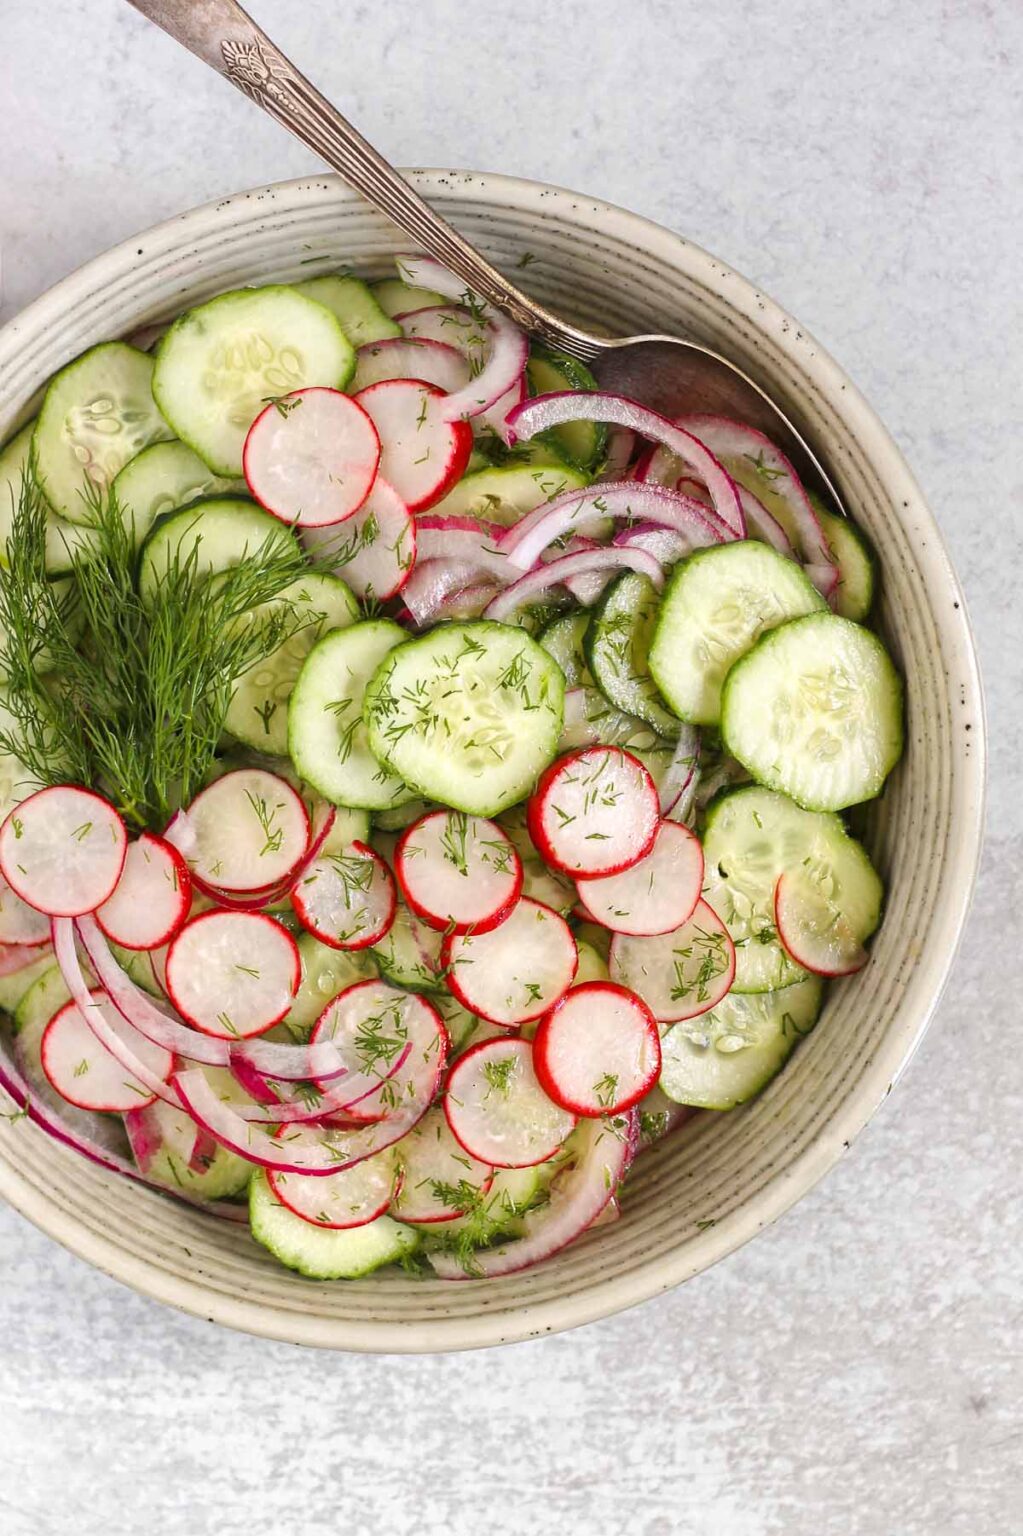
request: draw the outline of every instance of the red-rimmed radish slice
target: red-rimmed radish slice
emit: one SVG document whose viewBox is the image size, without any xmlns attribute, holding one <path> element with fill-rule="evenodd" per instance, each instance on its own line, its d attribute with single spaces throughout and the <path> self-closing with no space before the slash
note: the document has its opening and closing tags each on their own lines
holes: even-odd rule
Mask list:
<svg viewBox="0 0 1023 1536">
<path fill-rule="evenodd" d="M 416 380 L 396 379 L 375 384 L 362 391 L 357 400 L 372 419 L 381 440 L 380 473 L 413 512 L 421 511 L 439 501 L 464 472 L 472 449 L 472 429 L 463 421 L 445 419 L 440 408 L 449 397 L 433 386 Z"/>
<path fill-rule="evenodd" d="M 439 1252 L 429 1255 L 432 1266 L 441 1279 L 462 1280 L 480 1276 L 490 1278 L 517 1272 L 552 1256 L 593 1226 L 612 1199 L 631 1163 L 638 1143 L 638 1111 L 604 1119 L 586 1119 L 579 1125 L 571 1144 L 571 1161 L 555 1175 L 546 1203 L 527 1212 L 522 1219 L 522 1236 L 474 1253 L 469 1265 L 453 1253 Z"/>
<path fill-rule="evenodd" d="M 319 527 L 337 524 L 352 516 L 363 503 L 373 483 L 381 456 L 381 444 L 373 421 L 350 395 L 328 388 L 318 387 L 297 390 L 268 405 L 254 420 L 244 443 L 243 474 L 254 497 L 265 509 L 288 524 L 303 527 Z"/>
<path fill-rule="evenodd" d="M 357 513 L 339 529 L 309 530 L 303 542 L 318 557 L 333 561 L 335 570 L 360 598 L 385 601 L 401 593 L 417 560 L 417 528 L 412 514 L 394 488 L 378 475 L 370 494 Z"/>
<path fill-rule="evenodd" d="M 125 948 L 136 950 L 150 950 L 168 943 L 188 915 L 192 896 L 191 875 L 181 853 L 163 839 L 146 832 L 128 847 L 122 873 L 114 893 L 96 912 L 96 919 L 108 938 Z"/>
<path fill-rule="evenodd" d="M 154 1095 L 145 1083 L 127 1073 L 122 1062 L 102 1044 L 76 1002 L 70 1001 L 58 1011 L 47 1026 L 42 1039 L 41 1058 L 43 1069 L 51 1085 L 70 1103 L 84 1109 L 124 1113 L 152 1102 Z M 154 1075 L 166 1082 L 173 1070 L 174 1060 L 170 1053 L 139 1039 L 124 1021 L 114 1017 L 111 1026 Z M 101 990 L 88 993 L 91 1002 L 102 1006 L 106 996 Z"/>
<path fill-rule="evenodd" d="M 476 329 L 482 328 L 486 339 L 484 358 L 477 359 L 474 375 L 463 391 L 451 396 L 447 405 L 448 419 L 478 416 L 492 408 L 512 387 L 524 371 L 528 357 L 528 343 L 525 334 L 502 314 L 471 294 L 457 277 L 432 258 L 416 256 L 397 258 L 398 272 L 407 283 L 409 273 L 427 271 L 438 279 L 434 290 L 457 302 L 464 301 Z M 412 317 L 407 314 L 401 322 L 406 330 Z"/>
<path fill-rule="evenodd" d="M 592 746 L 557 760 L 542 775 L 528 805 L 528 826 L 533 842 L 545 860 L 563 873 L 585 878 L 615 874 L 638 861 L 652 848 L 659 823 L 659 797 L 649 772 L 639 760 L 619 747 Z"/>
<path fill-rule="evenodd" d="M 702 847 L 698 839 L 688 828 L 670 821 L 661 821 L 651 851 L 627 869 L 608 877 L 587 879 L 581 882 L 579 894 L 590 918 L 615 932 L 640 936 L 658 935 L 675 930 L 688 920 L 700 899 L 704 866 Z"/>
<path fill-rule="evenodd" d="M 40 946 L 32 946 L 0 944 L 0 977 L 12 975 L 38 962 L 40 958 Z"/>
<path fill-rule="evenodd" d="M 423 817 L 404 831 L 395 850 L 395 872 L 408 906 L 430 926 L 451 933 L 484 934 L 504 921 L 520 896 L 523 877 L 521 861 L 508 835 L 493 821 L 451 810 L 438 810 Z"/>
<path fill-rule="evenodd" d="M 435 1096 L 447 1058 L 449 1041 L 444 1023 L 436 1009 L 423 996 L 406 992 L 383 981 L 371 980 L 354 984 L 330 1002 L 315 1024 L 310 1040 L 315 1043 L 333 1043 L 345 1060 L 355 1058 L 364 1074 L 379 1073 L 381 1086 L 348 1107 L 347 1114 L 357 1122 L 400 1116 L 409 1103 L 422 1103 L 424 1111 Z"/>
<path fill-rule="evenodd" d="M 658 1026 L 648 1007 L 634 993 L 614 983 L 597 980 L 572 988 L 541 1021 L 533 1042 L 534 1066 L 538 1081 L 552 1099 L 575 1114 L 590 1117 L 622 1112 L 637 1103 L 658 1080 L 661 1058 Z"/>
<path fill-rule="evenodd" d="M 623 569 L 630 569 L 646 576 L 658 592 L 663 588 L 665 577 L 661 566 L 645 549 L 629 546 L 597 546 L 561 556 L 530 571 L 503 589 L 486 608 L 485 617 L 495 622 L 509 622 L 520 608 L 534 601 L 553 586 L 564 585 L 576 586 L 579 578 L 600 577 L 599 588 L 614 574 Z M 592 593 L 587 585 L 587 596 Z"/>
<path fill-rule="evenodd" d="M 396 894 L 394 880 L 384 860 L 368 846 L 356 841 L 346 851 L 319 857 L 307 868 L 292 891 L 292 905 L 304 927 L 322 942 L 335 949 L 359 950 L 380 942 L 393 924 L 396 908 Z"/>
<path fill-rule="evenodd" d="M 733 479 L 704 441 L 660 414 L 626 397 L 598 392 L 560 391 L 529 399 L 509 414 L 508 425 L 515 439 L 528 439 L 555 426 L 576 420 L 591 420 L 626 427 L 655 443 L 663 444 L 681 459 L 707 487 L 717 516 L 736 538 L 745 538 L 745 519 Z"/>
<path fill-rule="evenodd" d="M 658 485 L 620 482 L 567 491 L 533 510 L 501 535 L 501 548 L 518 570 L 529 570 L 551 544 L 569 534 L 585 532 L 595 519 L 611 519 L 651 523 L 678 536 L 687 552 L 734 538 L 734 534 L 720 526 L 716 514 L 694 498 Z"/>
<path fill-rule="evenodd" d="M 0 872 L 17 896 L 40 911 L 55 917 L 74 917 L 94 910 L 111 896 L 121 874 L 127 846 L 127 833 L 119 815 L 108 802 L 94 792 L 74 786 L 60 786 L 37 791 L 12 810 L 0 828 Z"/>
<path fill-rule="evenodd" d="M 815 974 L 828 977 L 839 977 L 855 973 L 865 965 L 868 957 L 867 951 L 838 908 L 826 898 L 814 882 L 798 872 L 786 872 L 778 879 L 775 889 L 775 921 L 779 939 L 785 950 L 795 962 Z"/>
<path fill-rule="evenodd" d="M 357 354 L 357 368 L 351 386 L 353 394 L 382 381 L 402 378 L 419 380 L 432 385 L 447 393 L 455 392 L 468 383 L 470 376 L 469 366 L 463 353 L 445 339 L 407 337 L 387 339 L 361 347 Z"/>
<path fill-rule="evenodd" d="M 285 1017 L 300 983 L 300 958 L 294 939 L 280 924 L 265 914 L 210 911 L 191 919 L 177 934 L 169 949 L 166 962 L 166 986 L 170 998 L 182 1017 L 202 1032 L 222 1039 L 239 1040 L 263 1033 Z"/>
<path fill-rule="evenodd" d="M 672 933 L 641 938 L 616 933 L 610 945 L 609 968 L 612 979 L 640 996 L 659 1022 L 676 1022 L 702 1014 L 716 1006 L 730 990 L 735 973 L 735 948 L 727 930 L 708 903 L 700 899 L 688 921 Z"/>
<path fill-rule="evenodd" d="M 553 1157 L 576 1125 L 577 1116 L 554 1102 L 541 1087 L 534 1068 L 532 1043 L 515 1037 L 484 1041 L 465 1052 L 450 1070 L 443 1100 L 444 1113 L 455 1139 L 470 1156 L 494 1167 L 524 1167 L 542 1163 Z"/>
<path fill-rule="evenodd" d="M 29 905 L 0 877 L 0 944 L 34 948 L 49 942 L 51 935 L 50 919 L 46 914 Z"/>
<path fill-rule="evenodd" d="M 323 1177 L 314 1177 L 293 1173 L 270 1172 L 268 1178 L 271 1189 L 282 1205 L 304 1220 L 317 1227 L 345 1230 L 363 1225 L 383 1214 L 391 1203 L 399 1177 L 399 1165 L 393 1148 L 388 1148 L 340 1172 Z"/>
<path fill-rule="evenodd" d="M 473 1200 L 486 1195 L 493 1184 L 494 1167 L 467 1154 L 454 1136 L 441 1108 L 435 1106 L 395 1148 L 403 1170 L 401 1186 L 391 1204 L 391 1212 L 398 1220 L 422 1224 L 439 1224 L 461 1217 Z"/>
<path fill-rule="evenodd" d="M 460 349 L 466 376 L 459 388 L 466 389 L 470 379 L 478 377 L 483 366 L 493 333 L 486 321 L 461 304 L 428 307 L 408 312 L 396 317 L 408 337 L 435 342 Z M 513 407 L 521 403 L 526 395 L 525 374 L 521 371 L 506 390 L 486 409 L 463 413 L 473 415 L 476 425 L 488 427 L 506 441 L 506 418 Z M 475 407 L 481 397 L 478 388 L 471 402 Z M 452 386 L 438 380 L 442 387 L 451 390 Z"/>
<path fill-rule="evenodd" d="M 531 898 L 522 897 L 502 924 L 485 934 L 448 935 L 441 950 L 449 988 L 467 1010 L 495 1024 L 511 1027 L 539 1017 L 570 987 L 578 964 L 578 953 L 572 933 L 562 916 Z"/>
<path fill-rule="evenodd" d="M 177 826 L 168 829 L 167 837 L 183 854 L 193 874 L 208 885 L 240 897 L 265 894 L 296 871 L 308 848 L 310 827 L 308 812 L 299 794 L 279 775 L 260 769 L 246 768 L 227 773 L 201 791 L 178 822 L 185 821 L 184 838 L 179 835 Z"/>
</svg>

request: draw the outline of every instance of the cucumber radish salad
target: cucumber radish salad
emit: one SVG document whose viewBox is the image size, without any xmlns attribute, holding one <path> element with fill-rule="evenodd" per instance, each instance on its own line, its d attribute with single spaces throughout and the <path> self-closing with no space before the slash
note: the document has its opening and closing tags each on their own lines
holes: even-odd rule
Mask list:
<svg viewBox="0 0 1023 1536">
<path fill-rule="evenodd" d="M 38 413 L 0 453 L 0 1080 L 22 1116 L 102 1165 L 226 1219 L 242 1221 L 280 1263 L 316 1279 L 354 1278 L 391 1263 L 451 1280 L 504 1275 L 537 1263 L 620 1212 L 633 1159 L 690 1114 L 742 1105 L 766 1086 L 818 1020 L 827 981 L 860 970 L 881 916 L 883 885 L 843 813 L 879 795 L 902 750 L 902 684 L 869 620 L 875 561 L 855 526 L 814 497 L 771 441 L 742 423 L 697 413 L 671 420 L 599 388 L 582 364 L 535 344 L 432 260 L 411 256 L 383 283 L 341 274 L 229 292 L 133 339 L 96 345 L 52 378 Z"/>
</svg>

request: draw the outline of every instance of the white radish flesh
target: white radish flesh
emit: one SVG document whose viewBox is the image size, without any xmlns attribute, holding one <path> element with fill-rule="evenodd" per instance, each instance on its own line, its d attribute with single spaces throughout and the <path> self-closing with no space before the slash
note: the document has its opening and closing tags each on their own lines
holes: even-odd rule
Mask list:
<svg viewBox="0 0 1023 1536">
<path fill-rule="evenodd" d="M 702 849 L 699 840 L 688 828 L 671 821 L 661 821 L 651 851 L 627 869 L 614 875 L 583 880 L 579 884 L 579 894 L 591 919 L 615 932 L 641 936 L 663 934 L 675 930 L 688 920 L 700 898 L 704 866 Z"/>
<path fill-rule="evenodd" d="M 523 1167 L 541 1163 L 552 1157 L 575 1127 L 577 1117 L 552 1101 L 539 1084 L 533 1065 L 533 1051 L 530 1042 L 517 1038 L 486 1040 L 460 1057 L 450 1072 L 443 1102 L 444 1111 L 455 1138 L 469 1155 L 495 1167 Z"/>
<path fill-rule="evenodd" d="M 175 840 L 194 874 L 208 885 L 239 895 L 267 892 L 294 872 L 306 853 L 309 841 L 309 817 L 301 797 L 282 777 L 260 769 L 240 769 L 224 775 L 199 793 L 183 816 L 186 837 Z"/>
<path fill-rule="evenodd" d="M 440 407 L 448 397 L 433 386 L 414 380 L 391 380 L 375 384 L 359 393 L 358 402 L 373 420 L 381 441 L 379 472 L 413 512 L 421 511 L 442 498 L 464 471 L 472 448 L 472 433 L 466 422 L 445 420 Z"/>
<path fill-rule="evenodd" d="M 210 911 L 190 920 L 171 943 L 166 962 L 166 986 L 173 1003 L 184 1018 L 202 1032 L 221 1039 L 239 1040 L 263 1033 L 285 1017 L 300 983 L 300 961 L 297 947 L 288 931 L 266 914 Z"/>
<path fill-rule="evenodd" d="M 68 1102 L 84 1109 L 119 1112 L 140 1108 L 152 1102 L 154 1095 L 143 1082 L 127 1073 L 121 1061 L 101 1043 L 76 1003 L 72 1000 L 56 1013 L 44 1032 L 41 1049 L 42 1066 L 49 1082 Z M 170 1053 L 139 1038 L 127 1023 L 111 1014 L 111 1026 L 157 1077 L 166 1082 L 173 1070 L 174 1060 Z M 91 1001 L 101 1005 L 106 1000 L 103 991 L 93 991 L 89 995 Z"/>
<path fill-rule="evenodd" d="M 817 975 L 838 977 L 855 973 L 867 963 L 867 951 L 838 908 L 828 900 L 812 880 L 798 873 L 787 872 L 779 878 L 775 891 L 775 919 L 779 940 L 786 951 L 795 962 Z"/>
<path fill-rule="evenodd" d="M 333 1043 L 345 1061 L 353 1060 L 363 1074 L 379 1073 L 381 1086 L 349 1107 L 344 1115 L 351 1120 L 373 1122 L 401 1114 L 408 1104 L 421 1103 L 424 1111 L 435 1095 L 447 1057 L 449 1042 L 442 1018 L 426 999 L 381 981 L 371 980 L 353 985 L 328 1004 L 310 1036 L 313 1043 Z"/>
<path fill-rule="evenodd" d="M 370 493 L 360 509 L 338 529 L 308 530 L 303 541 L 317 557 L 332 561 L 334 569 L 360 598 L 386 601 L 403 590 L 417 559 L 417 532 L 414 518 L 403 500 L 383 478 L 378 476 Z"/>
<path fill-rule="evenodd" d="M 243 460 L 245 478 L 254 497 L 268 511 L 292 526 L 317 527 L 337 524 L 352 516 L 363 503 L 374 481 L 382 451 L 374 423 L 350 395 L 328 388 L 312 388 L 297 391 L 269 404 L 252 423 L 245 442 Z"/>
<path fill-rule="evenodd" d="M 659 804 L 656 788 L 643 763 L 619 747 L 592 747 L 555 761 L 543 774 L 528 806 L 529 833 L 542 856 L 561 872 L 583 878 L 614 874 L 643 858 L 653 845 L 659 823 Z"/>
<path fill-rule="evenodd" d="M 0 877 L 0 943 L 5 945 L 35 947 L 48 943 L 51 935 L 50 918 L 25 901 Z"/>
<path fill-rule="evenodd" d="M 435 1106 L 396 1147 L 403 1172 L 401 1186 L 391 1205 L 391 1212 L 397 1220 L 425 1224 L 444 1223 L 464 1215 L 469 1204 L 489 1192 L 494 1178 L 494 1167 L 470 1156 L 455 1138 L 441 1109 Z"/>
<path fill-rule="evenodd" d="M 572 984 L 579 959 L 572 933 L 562 916 L 531 898 L 520 898 L 511 913 L 498 927 L 485 934 L 449 935 L 441 951 L 450 989 L 466 1009 L 495 1024 L 511 1027 L 542 1016 Z"/>
<path fill-rule="evenodd" d="M 97 794 L 70 785 L 39 790 L 12 810 L 0 828 L 0 871 L 16 895 L 40 911 L 56 917 L 70 917 L 93 911 L 111 895 L 119 879 L 125 859 L 127 837 L 123 821 L 110 804 Z"/>
<path fill-rule="evenodd" d="M 408 906 L 432 927 L 450 932 L 482 934 L 499 925 L 507 917 L 521 893 L 523 875 L 521 860 L 507 835 L 495 822 L 456 811 L 442 810 L 427 814 L 404 832 L 395 853 L 395 871 Z"/>
<path fill-rule="evenodd" d="M 391 1203 L 398 1178 L 398 1165 L 394 1149 L 388 1148 L 350 1167 L 325 1177 L 316 1177 L 271 1171 L 268 1176 L 269 1185 L 279 1201 L 296 1215 L 315 1226 L 342 1230 L 364 1225 L 382 1214 Z"/>
<path fill-rule="evenodd" d="M 396 908 L 396 895 L 393 877 L 384 860 L 366 845 L 355 841 L 345 852 L 318 857 L 304 872 L 292 892 L 292 905 L 304 927 L 331 948 L 357 950 L 380 942 L 393 924 Z"/>
<path fill-rule="evenodd" d="M 459 390 L 468 382 L 470 375 L 469 365 L 460 351 L 446 339 L 415 339 L 393 338 L 369 344 L 359 349 L 357 356 L 357 368 L 351 387 L 353 394 L 382 381 L 399 378 L 420 380 L 449 393 Z"/>
<path fill-rule="evenodd" d="M 108 938 L 125 948 L 136 950 L 150 950 L 168 943 L 187 916 L 191 902 L 191 879 L 186 863 L 178 850 L 164 840 L 147 832 L 129 845 L 120 879 L 112 896 L 97 910 L 96 919 Z"/>
<path fill-rule="evenodd" d="M 661 1056 L 657 1024 L 649 1009 L 635 994 L 610 982 L 593 981 L 573 988 L 542 1020 L 533 1041 L 535 1073 L 544 1090 L 556 1102 L 580 1116 L 597 1116 L 622 1112 L 638 1102 L 658 1079 Z"/>
<path fill-rule="evenodd" d="M 694 1017 L 716 1006 L 730 989 L 735 973 L 735 949 L 729 934 L 711 907 L 701 898 L 687 922 L 671 933 L 650 937 L 634 937 L 616 933 L 610 945 L 609 968 L 612 979 L 639 995 L 659 1022 L 674 1022 Z"/>
</svg>

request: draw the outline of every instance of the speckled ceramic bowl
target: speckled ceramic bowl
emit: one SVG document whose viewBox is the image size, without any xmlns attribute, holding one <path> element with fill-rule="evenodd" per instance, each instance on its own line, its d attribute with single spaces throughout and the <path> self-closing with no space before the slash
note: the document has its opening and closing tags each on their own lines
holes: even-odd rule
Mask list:
<svg viewBox="0 0 1023 1536">
<path fill-rule="evenodd" d="M 743 278 L 679 236 L 616 208 L 559 189 L 496 176 L 421 170 L 411 176 L 416 186 L 497 263 L 512 271 L 529 251 L 528 284 L 540 299 L 578 320 L 622 334 L 653 330 L 689 335 L 730 355 L 813 428 L 850 507 L 880 553 L 883 572 L 881 622 L 908 683 L 907 754 L 871 818 L 868 842 L 889 886 L 886 917 L 866 972 L 833 988 L 821 1023 L 770 1088 L 744 1110 L 702 1116 L 639 1160 L 621 1217 L 536 1269 L 497 1281 L 448 1284 L 387 1273 L 355 1283 L 313 1284 L 282 1269 L 240 1229 L 94 1168 L 26 1122 L 0 1122 L 0 1194 L 43 1230 L 104 1271 L 147 1294 L 212 1320 L 279 1339 L 350 1350 L 427 1352 L 501 1343 L 565 1329 L 633 1305 L 682 1282 L 731 1252 L 780 1215 L 833 1165 L 884 1099 L 922 1034 L 949 973 L 972 891 L 981 837 L 985 731 L 976 661 L 960 590 L 932 518 L 900 453 L 856 389 L 807 333 Z M 235 286 L 311 275 L 343 262 L 370 276 L 382 274 L 401 237 L 340 182 L 328 177 L 277 185 L 194 210 L 110 251 L 53 288 L 0 333 L 0 441 L 47 377 L 81 350 Z"/>
</svg>

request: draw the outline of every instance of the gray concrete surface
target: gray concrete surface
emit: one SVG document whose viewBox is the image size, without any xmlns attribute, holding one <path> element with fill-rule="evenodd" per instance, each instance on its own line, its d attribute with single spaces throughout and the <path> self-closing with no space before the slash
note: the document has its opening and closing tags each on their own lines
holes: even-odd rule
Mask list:
<svg viewBox="0 0 1023 1536">
<path fill-rule="evenodd" d="M 8 1536 L 107 1536 L 141 1528 L 163 1536 L 303 1531 L 308 1536 L 492 1536 L 628 1529 L 644 1536 L 1013 1536 L 1023 1530 L 1020 1021 L 1023 818 L 1020 561 L 1021 107 L 1023 16 L 1016 0 L 729 0 L 469 6 L 450 0 L 392 0 L 386 5 L 254 0 L 253 10 L 394 161 L 500 169 L 587 189 L 686 231 L 770 290 L 838 355 L 893 429 L 933 500 L 970 598 L 987 678 L 992 750 L 989 849 L 966 946 L 938 1018 L 905 1080 L 840 1169 L 772 1231 L 685 1290 L 574 1335 L 473 1356 L 399 1361 L 322 1356 L 227 1334 L 142 1300 L 73 1260 L 9 1211 L 0 1213 L 0 1529 Z M 137 228 L 213 195 L 313 168 L 305 152 L 116 0 L 57 0 L 45 7 L 0 3 L 0 211 L 5 319 L 66 270 Z"/>
</svg>

